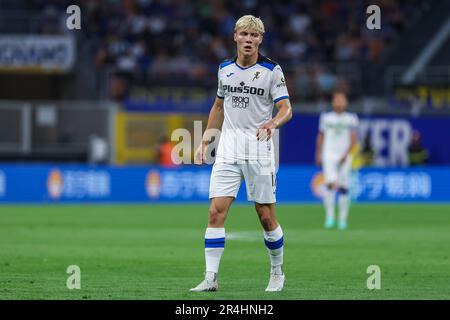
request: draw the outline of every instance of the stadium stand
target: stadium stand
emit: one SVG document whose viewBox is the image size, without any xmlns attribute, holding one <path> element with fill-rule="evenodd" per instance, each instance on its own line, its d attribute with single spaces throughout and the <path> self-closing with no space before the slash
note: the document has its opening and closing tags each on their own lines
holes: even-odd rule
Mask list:
<svg viewBox="0 0 450 320">
<path fill-rule="evenodd" d="M 232 43 L 233 23 L 237 17 L 249 12 L 260 16 L 265 20 L 267 32 L 262 52 L 280 62 L 285 67 L 288 78 L 298 93 L 298 98 L 312 100 L 328 93 L 336 85 L 350 86 L 352 95 L 361 95 L 376 89 L 380 81 L 374 81 L 379 69 L 388 59 L 400 64 L 409 61 L 405 54 L 412 55 L 427 37 L 427 32 L 423 33 L 422 42 L 409 41 L 416 36 L 415 29 L 425 26 L 428 32 L 433 32 L 442 19 L 442 12 L 438 19 L 433 15 L 426 15 L 432 9 L 422 1 L 347 1 L 343 3 L 329 0 L 288 2 L 254 1 L 168 1 L 97 1 L 89 0 L 80 2 L 83 8 L 83 27 L 78 37 L 84 61 L 88 61 L 80 70 L 106 69 L 113 70 L 133 82 L 151 81 L 156 78 L 167 83 L 198 81 L 206 84 L 215 80 L 218 62 L 232 55 Z M 4 0 L 1 29 L 7 32 L 38 32 L 46 34 L 62 34 L 67 33 L 62 17 L 70 1 L 14 1 Z M 382 31 L 371 32 L 365 28 L 366 9 L 369 4 L 379 4 L 383 11 Z M 96 86 L 85 86 L 86 90 L 78 90 L 89 96 L 93 95 L 88 89 Z M 24 23 L 24 16 L 29 16 L 28 23 Z M 388 49 L 399 47 L 394 53 Z M 439 10 L 436 5 L 433 12 Z"/>
<path fill-rule="evenodd" d="M 218 0 L 202 1 L 172 0 L 87 0 L 75 1 L 81 8 L 82 29 L 69 31 L 65 25 L 66 9 L 74 1 L 62 0 L 1 0 L 0 31 L 1 36 L 56 35 L 74 38 L 76 57 L 70 71 L 43 73 L 1 71 L 0 76 L 2 120 L 5 129 L 15 122 L 16 131 L 6 130 L 2 159 L 64 159 L 78 161 L 89 161 L 90 132 L 103 137 L 113 137 L 114 127 L 111 114 L 118 110 L 134 112 L 172 113 L 177 112 L 205 119 L 215 94 L 218 63 L 233 55 L 234 47 L 232 37 L 234 22 L 241 15 L 251 13 L 263 18 L 267 29 L 261 52 L 282 64 L 295 112 L 300 114 L 311 113 L 316 115 L 328 108 L 328 96 L 333 88 L 340 87 L 347 91 L 351 99 L 350 109 L 364 115 L 389 114 L 404 116 L 426 114 L 448 114 L 450 102 L 445 98 L 450 82 L 450 72 L 448 68 L 449 42 L 444 42 L 417 75 L 413 83 L 404 84 L 402 77 L 420 53 L 429 46 L 429 41 L 444 25 L 450 4 L 441 0 L 437 6 L 422 0 L 334 1 L 330 0 L 274 1 L 241 1 Z M 180 117 L 156 115 L 145 117 L 146 133 L 152 139 L 142 138 L 153 150 L 161 136 L 152 137 L 158 129 L 165 136 L 173 126 L 182 124 L 193 131 L 193 126 Z M 42 110 L 51 110 L 45 106 L 56 107 L 58 122 L 56 129 L 40 128 L 35 122 L 25 123 Z M 365 23 L 367 5 L 380 5 L 382 30 L 368 30 Z M 67 119 L 90 118 L 90 114 L 100 118 L 101 126 L 70 124 Z M 138 161 L 157 160 L 154 152 Z M 67 116 L 78 108 L 81 116 Z M 122 147 L 136 146 L 125 139 Z M 16 151 L 7 153 L 12 142 Z M 42 144 L 43 151 L 34 150 Z M 129 121 L 122 116 L 118 121 Z M 5 50 L 2 57 L 8 57 Z"/>
</svg>

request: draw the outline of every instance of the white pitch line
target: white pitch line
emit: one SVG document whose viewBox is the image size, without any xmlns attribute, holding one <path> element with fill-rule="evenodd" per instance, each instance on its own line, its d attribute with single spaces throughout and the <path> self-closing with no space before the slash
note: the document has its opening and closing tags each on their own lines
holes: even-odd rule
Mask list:
<svg viewBox="0 0 450 320">
<path fill-rule="evenodd" d="M 263 233 L 262 232 L 250 231 L 244 231 L 242 232 L 234 232 L 226 233 L 226 240 L 230 240 L 247 241 L 262 241 L 263 237 Z"/>
</svg>

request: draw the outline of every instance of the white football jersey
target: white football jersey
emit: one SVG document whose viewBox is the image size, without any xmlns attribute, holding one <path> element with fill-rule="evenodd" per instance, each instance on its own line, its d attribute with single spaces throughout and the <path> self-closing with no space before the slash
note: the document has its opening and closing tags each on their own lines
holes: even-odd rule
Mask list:
<svg viewBox="0 0 450 320">
<path fill-rule="evenodd" d="M 274 159 L 274 147 L 272 139 L 268 141 L 257 141 L 257 131 L 260 126 L 272 118 L 274 104 L 280 100 L 289 98 L 285 80 L 281 67 L 275 62 L 259 54 L 257 64 L 244 68 L 237 64 L 237 58 L 224 61 L 220 66 L 218 72 L 218 86 L 217 97 L 224 100 L 224 120 L 220 139 L 217 151 L 217 157 L 233 160 L 245 160 Z"/>
<path fill-rule="evenodd" d="M 324 139 L 322 153 L 323 158 L 338 158 L 342 157 L 349 147 L 351 142 L 351 132 L 357 129 L 359 121 L 356 114 L 347 112 L 337 113 L 333 111 L 330 112 L 322 113 L 319 122 L 319 129 L 324 135 Z"/>
</svg>

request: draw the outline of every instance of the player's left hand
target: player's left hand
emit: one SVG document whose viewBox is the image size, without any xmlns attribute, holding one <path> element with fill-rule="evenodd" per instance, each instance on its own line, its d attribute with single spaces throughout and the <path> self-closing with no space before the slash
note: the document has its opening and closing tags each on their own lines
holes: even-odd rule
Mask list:
<svg viewBox="0 0 450 320">
<path fill-rule="evenodd" d="M 276 128 L 277 127 L 275 122 L 271 119 L 265 123 L 258 129 L 257 136 L 257 140 L 260 141 L 267 141 L 272 137 L 274 132 Z"/>
</svg>

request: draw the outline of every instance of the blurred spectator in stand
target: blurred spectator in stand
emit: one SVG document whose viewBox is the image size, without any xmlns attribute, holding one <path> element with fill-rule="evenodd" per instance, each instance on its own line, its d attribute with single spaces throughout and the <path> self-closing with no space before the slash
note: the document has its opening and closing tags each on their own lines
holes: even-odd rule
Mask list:
<svg viewBox="0 0 450 320">
<path fill-rule="evenodd" d="M 252 11 L 263 18 L 268 27 L 261 53 L 272 57 L 286 67 L 284 71 L 287 79 L 291 78 L 294 86 L 310 90 L 302 93 L 298 97 L 309 101 L 325 99 L 332 82 L 347 76 L 351 92 L 358 94 L 359 76 L 349 78 L 348 73 L 366 63 L 373 65 L 382 63 L 385 50 L 401 33 L 407 24 L 419 18 L 426 8 L 413 1 L 403 1 L 395 0 L 379 1 L 383 14 L 383 30 L 368 30 L 365 26 L 367 1 L 355 1 L 313 0 L 271 2 L 250 0 L 239 2 L 231 1 L 145 0 L 87 0 L 83 18 L 83 32 L 95 58 L 97 68 L 110 68 L 126 74 L 129 85 L 155 79 L 178 85 L 200 80 L 206 83 L 214 83 L 217 79 L 217 64 L 233 54 L 228 50 L 233 43 L 232 36 L 235 19 Z M 63 27 L 65 5 L 70 0 L 34 0 L 43 16 L 44 23 L 41 32 L 53 34 L 67 28 Z"/>
<path fill-rule="evenodd" d="M 174 154 L 172 157 L 172 153 L 174 146 L 173 142 L 169 139 L 165 137 L 163 138 L 162 138 L 159 145 L 158 146 L 157 157 L 159 165 L 169 168 L 171 167 L 175 167 L 176 165 L 173 160 Z"/>
<path fill-rule="evenodd" d="M 364 144 L 361 152 L 361 156 L 363 161 L 363 166 L 369 166 L 373 164 L 374 152 L 371 143 L 371 135 L 369 134 L 367 134 L 364 140 Z"/>
<path fill-rule="evenodd" d="M 352 166 L 354 169 L 358 169 L 363 167 L 370 166 L 373 164 L 374 151 L 371 145 L 371 135 L 367 134 L 364 140 L 362 145 L 358 143 L 353 151 L 353 156 L 354 154 Z"/>
<path fill-rule="evenodd" d="M 110 87 L 110 96 L 112 100 L 117 101 L 121 101 L 125 98 L 126 94 L 126 83 L 125 79 L 116 75 L 111 78 Z"/>
<path fill-rule="evenodd" d="M 412 136 L 411 143 L 408 150 L 409 152 L 409 164 L 412 166 L 422 165 L 426 164 L 426 162 L 428 158 L 428 152 L 422 145 L 421 134 L 418 130 L 414 130 Z"/>
<path fill-rule="evenodd" d="M 328 70 L 328 69 L 323 66 L 318 66 L 315 71 L 316 71 L 315 76 L 316 87 L 318 91 L 318 93 L 317 91 L 319 97 L 330 95 L 332 91 L 336 86 L 336 79 L 335 75 Z"/>
<path fill-rule="evenodd" d="M 299 66 L 295 66 L 294 70 L 293 79 L 294 90 L 292 90 L 292 94 L 296 97 L 294 98 L 303 101 L 307 99 L 312 95 L 313 90 L 313 84 L 310 76 L 307 69 Z"/>
</svg>

